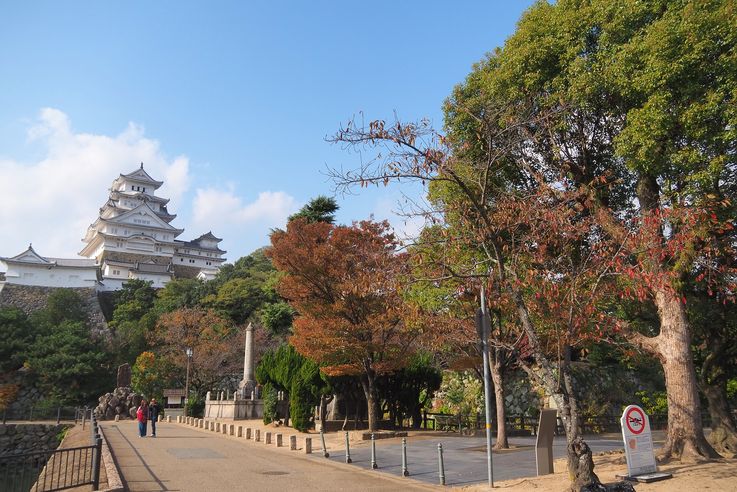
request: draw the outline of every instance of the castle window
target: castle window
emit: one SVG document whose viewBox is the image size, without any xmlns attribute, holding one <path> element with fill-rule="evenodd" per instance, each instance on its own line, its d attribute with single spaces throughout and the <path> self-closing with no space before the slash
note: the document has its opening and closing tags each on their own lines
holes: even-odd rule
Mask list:
<svg viewBox="0 0 737 492">
<path fill-rule="evenodd" d="M 145 186 L 144 188 L 143 186 L 143 192 L 147 191 L 146 190 Z"/>
</svg>

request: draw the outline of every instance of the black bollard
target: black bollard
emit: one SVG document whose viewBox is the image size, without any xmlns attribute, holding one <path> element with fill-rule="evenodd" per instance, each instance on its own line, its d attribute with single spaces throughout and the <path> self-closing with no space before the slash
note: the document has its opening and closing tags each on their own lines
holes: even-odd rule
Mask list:
<svg viewBox="0 0 737 492">
<path fill-rule="evenodd" d="M 409 476 L 409 474 L 407 464 L 407 455 L 406 442 L 406 438 L 402 438 L 402 475 L 405 477 Z"/>
<path fill-rule="evenodd" d="M 349 433 L 345 431 L 345 450 L 346 448 L 345 457 L 345 462 L 349 464 L 352 463 L 352 462 L 350 454 Z"/>
<path fill-rule="evenodd" d="M 375 436 L 374 434 L 375 433 L 371 433 L 371 468 L 373 469 L 377 469 L 378 467 L 376 460 Z"/>
<path fill-rule="evenodd" d="M 443 452 L 442 443 L 438 443 L 438 455 L 439 475 L 439 479 L 440 485 L 445 485 L 446 483 L 445 475 L 444 471 Z"/>
</svg>

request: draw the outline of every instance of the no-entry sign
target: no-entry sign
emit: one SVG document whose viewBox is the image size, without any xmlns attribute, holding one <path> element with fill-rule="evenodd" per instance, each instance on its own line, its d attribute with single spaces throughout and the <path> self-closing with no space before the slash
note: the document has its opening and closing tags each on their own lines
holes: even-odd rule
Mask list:
<svg viewBox="0 0 737 492">
<path fill-rule="evenodd" d="M 649 419 L 643 410 L 638 405 L 631 405 L 626 407 L 620 420 L 624 442 L 628 471 L 628 475 L 632 477 L 644 474 L 655 473 L 657 468 L 652 441 Z"/>
</svg>

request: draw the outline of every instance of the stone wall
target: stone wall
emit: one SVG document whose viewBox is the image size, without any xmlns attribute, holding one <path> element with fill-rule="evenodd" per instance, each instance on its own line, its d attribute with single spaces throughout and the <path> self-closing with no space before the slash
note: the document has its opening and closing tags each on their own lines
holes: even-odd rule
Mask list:
<svg viewBox="0 0 737 492">
<path fill-rule="evenodd" d="M 11 454 L 32 452 L 39 451 L 50 451 L 56 449 L 61 441 L 62 431 L 70 427 L 68 424 L 0 424 L 0 456 Z"/>
<path fill-rule="evenodd" d="M 19 308 L 28 314 L 46 307 L 49 295 L 57 289 L 53 287 L 27 286 L 6 284 L 0 292 L 0 307 L 6 306 Z M 90 327 L 93 334 L 107 336 L 109 335 L 109 330 L 99 302 L 96 290 L 92 288 L 73 288 L 72 290 L 79 294 L 84 301 Z"/>
</svg>

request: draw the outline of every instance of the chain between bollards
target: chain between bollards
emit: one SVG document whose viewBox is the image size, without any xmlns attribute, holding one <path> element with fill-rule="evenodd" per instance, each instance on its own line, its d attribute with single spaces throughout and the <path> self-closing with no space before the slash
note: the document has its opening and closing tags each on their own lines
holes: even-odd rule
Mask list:
<svg viewBox="0 0 737 492">
<path fill-rule="evenodd" d="M 324 433 L 324 432 L 321 426 L 320 432 L 321 442 L 322 443 L 323 455 L 325 458 L 329 458 L 329 454 L 326 448 Z"/>
<path fill-rule="evenodd" d="M 349 432 L 345 432 L 345 462 L 350 464 L 352 461 L 350 455 Z"/>
<path fill-rule="evenodd" d="M 373 469 L 377 469 L 378 467 L 376 460 L 375 436 L 374 434 L 375 433 L 371 433 L 371 468 Z"/>
<path fill-rule="evenodd" d="M 409 473 L 407 465 L 407 455 L 406 442 L 406 438 L 402 438 L 402 475 L 405 477 L 409 476 Z"/>
<path fill-rule="evenodd" d="M 442 443 L 438 443 L 438 457 L 439 475 L 439 479 L 440 485 L 445 485 L 446 483 L 445 475 L 444 471 L 443 452 Z"/>
</svg>

